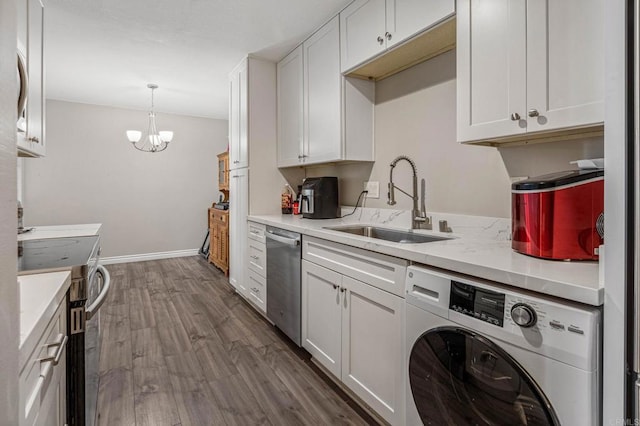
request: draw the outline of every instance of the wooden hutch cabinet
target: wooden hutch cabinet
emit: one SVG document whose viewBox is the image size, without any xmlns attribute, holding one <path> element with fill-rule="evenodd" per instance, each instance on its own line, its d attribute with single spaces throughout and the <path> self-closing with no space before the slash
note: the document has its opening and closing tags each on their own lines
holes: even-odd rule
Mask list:
<svg viewBox="0 0 640 426">
<path fill-rule="evenodd" d="M 209 261 L 228 275 L 229 269 L 229 210 L 215 208 L 215 204 L 208 211 L 209 215 L 208 217 L 210 241 Z M 218 190 L 225 195 L 223 202 L 228 202 L 229 194 L 229 170 L 228 151 L 218 155 Z"/>
</svg>

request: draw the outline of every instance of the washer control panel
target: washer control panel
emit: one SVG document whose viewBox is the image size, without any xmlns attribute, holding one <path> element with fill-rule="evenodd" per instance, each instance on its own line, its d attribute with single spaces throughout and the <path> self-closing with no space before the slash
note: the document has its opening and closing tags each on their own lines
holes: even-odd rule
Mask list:
<svg viewBox="0 0 640 426">
<path fill-rule="evenodd" d="M 504 320 L 505 294 L 500 293 L 468 284 L 452 280 L 451 284 L 449 304 L 449 309 L 491 324 L 502 327 Z"/>
</svg>

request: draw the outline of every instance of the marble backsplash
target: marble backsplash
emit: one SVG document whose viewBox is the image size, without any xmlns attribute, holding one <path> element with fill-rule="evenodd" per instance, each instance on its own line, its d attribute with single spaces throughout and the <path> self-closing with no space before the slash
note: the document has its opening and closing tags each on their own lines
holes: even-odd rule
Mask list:
<svg viewBox="0 0 640 426">
<path fill-rule="evenodd" d="M 453 235 L 501 241 L 507 241 L 511 239 L 511 220 L 507 218 L 462 215 L 449 213 L 427 212 L 427 216 L 431 217 L 433 231 L 439 231 L 439 221 L 445 220 Z M 406 229 L 411 228 L 411 211 L 405 210 L 384 209 L 361 207 L 357 208 L 354 214 L 344 217 L 346 215 L 354 211 L 352 207 L 342 206 L 343 223 L 357 223 L 383 225 L 391 227 Z"/>
</svg>

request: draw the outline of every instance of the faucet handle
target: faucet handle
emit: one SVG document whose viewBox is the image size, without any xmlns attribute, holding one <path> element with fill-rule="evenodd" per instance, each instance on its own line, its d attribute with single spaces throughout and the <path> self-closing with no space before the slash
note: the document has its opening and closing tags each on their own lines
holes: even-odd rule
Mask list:
<svg viewBox="0 0 640 426">
<path fill-rule="evenodd" d="M 439 231 L 441 232 L 445 232 L 449 233 L 453 231 L 452 230 L 448 225 L 447 220 L 440 220 L 439 223 Z"/>
</svg>

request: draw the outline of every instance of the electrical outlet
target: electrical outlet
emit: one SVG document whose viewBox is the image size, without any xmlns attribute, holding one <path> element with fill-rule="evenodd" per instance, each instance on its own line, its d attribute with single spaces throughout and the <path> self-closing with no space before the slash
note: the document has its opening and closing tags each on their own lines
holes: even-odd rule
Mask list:
<svg viewBox="0 0 640 426">
<path fill-rule="evenodd" d="M 373 198 L 378 199 L 379 197 L 379 182 L 377 181 L 366 181 L 364 184 L 364 189 L 368 191 L 367 195 L 366 193 L 367 198 Z"/>
</svg>

